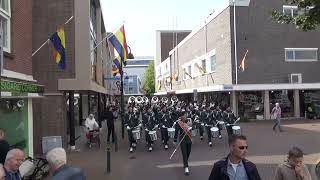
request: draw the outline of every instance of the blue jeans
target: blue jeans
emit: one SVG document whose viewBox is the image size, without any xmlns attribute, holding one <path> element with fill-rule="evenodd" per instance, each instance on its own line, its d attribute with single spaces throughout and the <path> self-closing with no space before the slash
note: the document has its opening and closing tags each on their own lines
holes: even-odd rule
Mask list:
<svg viewBox="0 0 320 180">
<path fill-rule="evenodd" d="M 280 132 L 282 132 L 283 131 L 281 127 L 281 122 L 280 118 L 277 118 L 273 121 L 275 121 L 275 123 L 273 127 L 273 130 L 276 131 L 276 127 L 278 127 Z"/>
</svg>

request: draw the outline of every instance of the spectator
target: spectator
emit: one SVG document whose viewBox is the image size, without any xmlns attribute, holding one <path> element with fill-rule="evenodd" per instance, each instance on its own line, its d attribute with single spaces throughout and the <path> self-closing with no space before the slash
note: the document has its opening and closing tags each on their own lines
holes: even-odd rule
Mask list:
<svg viewBox="0 0 320 180">
<path fill-rule="evenodd" d="M 6 180 L 6 176 L 3 165 L 1 163 L 0 165 L 0 180 Z"/>
<path fill-rule="evenodd" d="M 276 131 L 276 127 L 278 127 L 280 132 L 284 132 L 283 131 L 281 127 L 281 119 L 280 121 L 281 115 L 281 109 L 279 103 L 276 103 L 274 109 L 273 107 L 271 114 L 273 120 L 274 118 L 275 122 L 275 123 L 273 127 L 273 131 Z"/>
<path fill-rule="evenodd" d="M 113 109 L 112 106 L 109 106 L 106 111 L 103 118 L 107 120 L 108 133 L 107 138 L 107 143 L 110 143 L 110 136 L 112 133 L 112 141 L 114 144 L 115 140 L 115 136 L 114 138 L 115 134 L 114 134 L 115 132 L 114 121 L 116 117 L 115 117 L 113 113 Z"/>
<path fill-rule="evenodd" d="M 90 131 L 97 130 L 99 129 L 99 126 L 95 119 L 93 114 L 90 114 L 88 118 L 86 118 L 85 125 Z"/>
<path fill-rule="evenodd" d="M 311 176 L 307 168 L 303 163 L 303 154 L 302 150 L 297 147 L 294 147 L 290 149 L 288 153 L 288 159 L 282 164 L 280 164 L 276 170 L 274 180 L 312 180 Z"/>
<path fill-rule="evenodd" d="M 6 180 L 20 180 L 22 179 L 21 175 L 19 171 L 19 168 L 24 160 L 24 153 L 22 150 L 18 149 L 13 149 L 9 151 L 6 157 L 5 163 L 4 166 L 5 171 L 6 175 Z"/>
<path fill-rule="evenodd" d="M 5 134 L 4 130 L 0 128 L 0 164 L 4 164 L 6 157 L 7 154 L 10 149 L 10 145 L 9 144 L 5 139 Z"/>
<path fill-rule="evenodd" d="M 245 136 L 241 135 L 231 135 L 229 138 L 229 144 L 230 154 L 225 158 L 215 163 L 212 170 L 210 175 L 209 180 L 261 180 L 260 176 L 256 167 L 255 164 L 245 159 L 247 152 L 248 145 L 247 144 L 247 139 Z"/>
<path fill-rule="evenodd" d="M 81 169 L 72 167 L 68 165 L 67 164 L 66 152 L 65 151 L 63 148 L 54 148 L 47 153 L 46 158 L 48 162 L 51 172 L 52 170 L 53 175 L 51 178 L 51 180 L 85 180 L 86 178 L 83 173 Z"/>
</svg>

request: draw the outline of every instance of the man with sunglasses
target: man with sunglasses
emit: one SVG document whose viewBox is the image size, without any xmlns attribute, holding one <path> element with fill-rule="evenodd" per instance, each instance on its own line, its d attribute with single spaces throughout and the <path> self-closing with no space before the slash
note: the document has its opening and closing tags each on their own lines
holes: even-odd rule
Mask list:
<svg viewBox="0 0 320 180">
<path fill-rule="evenodd" d="M 229 138 L 228 143 L 229 141 L 230 154 L 225 158 L 215 163 L 209 177 L 209 180 L 261 180 L 261 178 L 255 165 L 255 164 L 245 159 L 245 157 L 248 151 L 247 138 L 243 135 L 231 135 Z"/>
</svg>

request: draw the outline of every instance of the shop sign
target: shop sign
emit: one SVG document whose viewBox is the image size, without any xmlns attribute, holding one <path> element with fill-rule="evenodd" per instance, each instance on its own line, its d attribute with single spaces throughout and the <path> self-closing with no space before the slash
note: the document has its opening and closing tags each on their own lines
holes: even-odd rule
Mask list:
<svg viewBox="0 0 320 180">
<path fill-rule="evenodd" d="M 25 83 L 10 81 L 2 80 L 1 83 L 1 91 L 15 92 L 26 93 L 43 93 L 45 87 L 34 84 Z"/>
<path fill-rule="evenodd" d="M 233 88 L 233 86 L 231 85 L 223 85 L 223 89 L 226 90 L 232 90 Z"/>
</svg>

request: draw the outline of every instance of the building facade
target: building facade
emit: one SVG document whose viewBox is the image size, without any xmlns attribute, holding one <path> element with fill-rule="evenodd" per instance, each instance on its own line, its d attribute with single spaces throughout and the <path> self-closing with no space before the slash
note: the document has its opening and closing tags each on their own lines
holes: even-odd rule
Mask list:
<svg viewBox="0 0 320 180">
<path fill-rule="evenodd" d="M 0 27 L 3 34 L 0 39 L 0 42 L 3 42 L 3 57 L 1 65 L 0 90 L 1 94 L 0 99 L 0 128 L 4 130 L 6 135 L 7 140 L 11 146 L 24 149 L 26 155 L 33 156 L 34 149 L 33 146 L 34 118 L 33 113 L 34 105 L 34 101 L 42 97 L 43 86 L 39 85 L 32 73 L 33 72 L 32 61 L 32 0 L 18 1 L 20 0 L 2 0 L 0 6 Z"/>
<path fill-rule="evenodd" d="M 283 110 L 283 117 L 303 117 L 307 108 L 311 107 L 315 110 L 319 109 L 320 100 L 319 96 L 320 80 L 318 70 L 320 66 L 318 51 L 319 31 L 305 32 L 298 30 L 292 25 L 278 24 L 271 19 L 270 12 L 275 9 L 294 16 L 297 10 L 296 6 L 289 6 L 280 1 L 247 0 L 241 1 L 236 0 L 235 4 L 231 1 L 225 1 L 225 6 L 217 10 L 193 31 L 168 54 L 168 59 L 157 67 L 163 66 L 167 62 L 169 78 L 178 75 L 178 78 L 169 79 L 166 87 L 161 87 L 156 94 L 165 94 L 170 91 L 190 97 L 191 100 L 205 101 L 213 101 L 220 104 L 224 107 L 230 106 L 240 116 L 251 119 L 270 119 L 270 111 L 276 102 L 279 102 Z M 158 73 L 157 81 L 162 81 L 163 77 Z"/>
<path fill-rule="evenodd" d="M 75 149 L 75 126 L 81 125 L 83 120 L 91 113 L 95 114 L 97 120 L 100 120 L 100 113 L 104 107 L 107 92 L 106 85 L 104 78 L 106 74 L 106 69 L 110 68 L 106 62 L 110 56 L 104 37 L 108 34 L 105 29 L 100 2 L 99 0 L 82 1 L 70 0 L 59 0 L 55 1 L 45 0 L 34 0 L 33 3 L 33 48 L 36 49 L 52 35 L 58 27 L 72 17 L 71 21 L 64 25 L 66 44 L 65 50 L 66 54 L 66 68 L 63 70 L 58 67 L 52 56 L 52 46 L 50 43 L 39 51 L 33 58 L 34 66 L 33 73 L 45 87 L 44 94 L 45 98 L 37 101 L 34 111 L 36 126 L 35 136 L 34 140 L 40 143 L 43 136 L 62 136 L 62 140 L 65 147 L 70 141 L 70 147 Z M 35 149 L 40 150 L 41 144 L 37 142 Z M 97 46 L 101 41 L 102 43 Z"/>
</svg>

